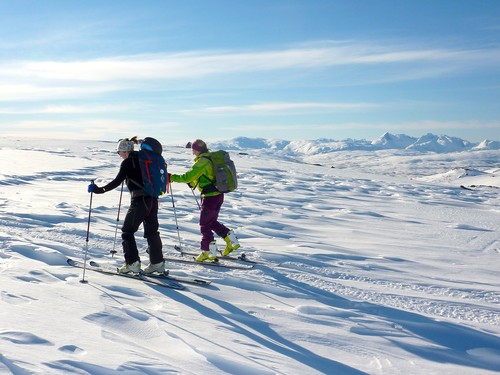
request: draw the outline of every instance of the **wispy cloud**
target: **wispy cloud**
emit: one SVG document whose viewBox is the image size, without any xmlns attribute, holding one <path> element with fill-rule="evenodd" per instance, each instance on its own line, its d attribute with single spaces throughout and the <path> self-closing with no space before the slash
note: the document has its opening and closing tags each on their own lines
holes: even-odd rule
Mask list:
<svg viewBox="0 0 500 375">
<path fill-rule="evenodd" d="M 332 45 L 296 48 L 272 51 L 240 52 L 196 51 L 191 53 L 134 55 L 76 61 L 18 61 L 0 65 L 3 77 L 22 79 L 61 81 L 66 82 L 108 82 L 119 81 L 192 79 L 214 75 L 269 71 L 289 69 L 308 69 L 325 68 L 344 65 L 408 63 L 447 63 L 456 66 L 462 63 L 498 64 L 500 60 L 500 51 L 492 50 L 415 49 L 408 49 L 395 46 L 384 46 L 340 43 Z"/>
<path fill-rule="evenodd" d="M 134 120 L 123 120 L 104 118 L 94 118 L 90 119 L 74 119 L 70 120 L 58 119 L 23 120 L 17 121 L 12 121 L 2 127 L 2 134 L 10 136 L 24 136 L 35 133 L 37 137 L 46 138 L 54 137 L 57 138 L 80 139 L 118 139 L 118 137 L 131 136 L 140 134 L 157 133 L 159 128 L 163 132 L 176 132 L 180 126 L 174 122 L 149 123 L 144 121 Z"/>
<path fill-rule="evenodd" d="M 3 129 L 6 134 L 16 136 L 29 134 L 33 132 L 42 137 L 46 137 L 57 134 L 57 138 L 90 139 L 94 138 L 99 139 L 103 139 L 108 134 L 113 134 L 120 133 L 125 134 L 132 133 L 141 127 L 139 123 L 132 121 L 124 121 L 104 119 L 91 119 L 89 120 L 73 120 L 69 121 L 59 120 L 26 120 L 11 122 Z"/>
<path fill-rule="evenodd" d="M 423 117 L 430 104 L 415 105 L 423 115 L 413 123 L 403 122 L 411 116 L 392 114 L 408 106 L 407 102 L 388 105 L 395 97 L 381 97 L 378 92 L 367 95 L 349 96 L 343 102 L 332 98 L 343 98 L 338 95 L 323 95 L 318 91 L 332 88 L 444 77 L 452 73 L 474 69 L 482 74 L 486 66 L 491 65 L 494 71 L 500 67 L 500 50 L 463 50 L 443 48 L 412 48 L 343 42 L 301 46 L 294 48 L 270 51 L 200 51 L 176 54 L 148 54 L 73 61 L 20 61 L 0 62 L 0 114 L 3 119 L 2 133 L 14 135 L 41 131 L 44 136 L 93 139 L 114 139 L 118 136 L 129 136 L 137 133 L 166 134 L 166 138 L 188 133 L 193 138 L 205 130 L 196 128 L 195 116 L 210 117 L 212 126 L 218 129 L 228 128 L 227 134 L 289 134 L 296 131 L 311 137 L 357 129 L 367 133 L 375 130 L 396 132 L 451 129 L 500 128 L 498 123 L 477 124 L 473 122 L 444 122 L 426 123 L 417 120 Z M 278 92 L 269 91 L 265 97 L 249 94 L 246 85 L 255 85 L 258 89 L 279 88 Z M 319 89 L 310 95 L 302 96 L 299 90 L 311 86 L 311 76 L 315 77 Z M 188 95 L 198 95 L 195 101 L 180 95 L 169 95 L 172 90 Z M 336 123 L 327 124 L 338 113 L 346 114 Z M 391 120 L 397 117 L 403 121 L 391 124 Z M 360 122 L 340 122 L 349 118 Z M 222 99 L 213 97 L 214 93 L 222 95 Z M 240 124 L 235 124 L 239 116 L 243 119 Z M 369 116 L 376 110 L 378 117 Z M 160 123 L 165 120 L 173 122 L 169 124 Z M 227 92 L 238 94 L 228 97 Z"/>
<path fill-rule="evenodd" d="M 5 102 L 14 101 L 46 100 L 55 99 L 66 99 L 92 97 L 93 95 L 112 92 L 120 89 L 115 85 L 104 85 L 70 84 L 58 85 L 48 81 L 42 82 L 36 84 L 24 83 L 22 79 L 19 83 L 9 84 L 4 84 L 0 83 L 0 100 Z"/>
<path fill-rule="evenodd" d="M 187 112 L 209 114 L 221 114 L 248 113 L 257 114 L 284 113 L 292 113 L 295 111 L 304 111 L 311 110 L 315 111 L 319 110 L 330 111 L 349 111 L 364 110 L 370 108 L 375 108 L 380 105 L 367 103 L 334 103 L 312 102 L 269 102 L 267 103 L 263 103 L 246 105 L 232 106 L 218 106 L 208 107 L 185 111 Z"/>
<path fill-rule="evenodd" d="M 0 114 L 9 115 L 14 115 L 21 114 L 26 115 L 35 114 L 46 115 L 83 114 L 87 115 L 91 114 L 112 113 L 121 113 L 142 107 L 140 105 L 123 103 L 125 104 L 113 105 L 94 105 L 90 104 L 80 105 L 50 105 L 39 107 L 14 106 L 6 107 L 0 107 Z"/>
</svg>

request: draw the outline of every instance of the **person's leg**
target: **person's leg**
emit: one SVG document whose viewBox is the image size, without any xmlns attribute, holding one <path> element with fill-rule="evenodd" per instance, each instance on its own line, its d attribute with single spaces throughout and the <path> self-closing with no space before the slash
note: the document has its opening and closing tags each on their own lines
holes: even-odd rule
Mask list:
<svg viewBox="0 0 500 375">
<path fill-rule="evenodd" d="M 208 251 L 210 242 L 214 241 L 213 230 L 217 233 L 222 232 L 225 227 L 217 221 L 218 217 L 223 201 L 223 194 L 215 196 L 203 197 L 202 199 L 200 213 L 200 218 L 199 222 L 200 226 L 200 230 L 202 237 L 200 244 L 200 248 L 204 251 Z"/>
<path fill-rule="evenodd" d="M 159 227 L 158 218 L 158 199 L 151 197 L 145 197 L 144 200 L 148 207 L 148 211 L 143 223 L 144 227 L 144 236 L 147 240 L 148 244 L 148 249 L 150 261 L 151 264 L 155 264 L 163 262 L 162 242 L 158 231 Z"/>
<path fill-rule="evenodd" d="M 229 254 L 240 247 L 238 239 L 235 233 L 217 220 L 224 200 L 224 194 L 220 194 L 220 195 L 213 198 L 217 198 L 212 203 L 213 215 L 215 218 L 211 225 L 211 231 L 215 232 L 219 236 L 224 239 L 226 244 L 223 253 L 224 256 Z"/>
<path fill-rule="evenodd" d="M 140 260 L 138 251 L 134 235 L 138 229 L 143 220 L 145 212 L 142 203 L 142 199 L 138 198 L 133 198 L 124 220 L 122 227 L 122 243 L 125 261 L 128 265 Z"/>
</svg>

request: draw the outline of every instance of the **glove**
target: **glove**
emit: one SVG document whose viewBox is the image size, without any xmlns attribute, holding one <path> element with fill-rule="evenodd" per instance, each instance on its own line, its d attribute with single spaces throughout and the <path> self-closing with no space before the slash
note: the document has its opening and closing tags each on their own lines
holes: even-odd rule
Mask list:
<svg viewBox="0 0 500 375">
<path fill-rule="evenodd" d="M 102 194 L 105 192 L 104 188 L 100 187 L 93 183 L 92 183 L 88 185 L 88 191 L 89 193 Z"/>
</svg>

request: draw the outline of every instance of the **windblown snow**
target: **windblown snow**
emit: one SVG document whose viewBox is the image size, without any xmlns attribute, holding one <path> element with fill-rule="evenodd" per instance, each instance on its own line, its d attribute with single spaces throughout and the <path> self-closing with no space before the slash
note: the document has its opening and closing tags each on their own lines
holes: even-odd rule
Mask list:
<svg viewBox="0 0 500 375">
<path fill-rule="evenodd" d="M 0 374 L 9 374 L 308 374 L 491 374 L 500 373 L 500 244 L 499 151 L 496 140 L 473 144 L 450 137 L 426 135 L 420 139 L 387 133 L 376 141 L 285 141 L 242 138 L 212 143 L 212 148 L 228 148 L 239 172 L 239 190 L 226 195 L 220 219 L 237 232 L 244 254 L 260 263 L 250 270 L 230 270 L 177 263 L 167 265 L 173 275 L 194 276 L 213 281 L 210 287 L 187 285 L 182 292 L 115 276 L 104 275 L 67 266 L 66 258 L 91 259 L 114 266 L 122 263 L 119 225 L 130 200 L 125 190 L 120 208 L 120 190 L 93 196 L 91 207 L 87 186 L 91 179 L 99 185 L 110 181 L 117 173 L 120 161 L 113 142 L 49 141 L 1 138 L 0 143 Z M 160 223 L 165 256 L 175 254 L 174 246 L 196 251 L 199 241 L 197 199 L 185 184 L 173 184 L 172 194 L 161 198 Z M 172 173 L 183 173 L 193 163 L 190 149 L 166 144 L 164 154 Z M 137 235 L 144 265 L 148 263 L 141 229 Z M 112 257 L 109 252 L 116 248 L 118 254 Z"/>
</svg>

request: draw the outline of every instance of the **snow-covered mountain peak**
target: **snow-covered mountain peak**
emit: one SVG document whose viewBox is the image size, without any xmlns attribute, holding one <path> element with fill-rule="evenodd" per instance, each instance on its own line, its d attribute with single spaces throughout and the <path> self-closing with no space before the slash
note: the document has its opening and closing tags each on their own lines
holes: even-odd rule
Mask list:
<svg viewBox="0 0 500 375">
<path fill-rule="evenodd" d="M 231 140 L 227 140 L 212 142 L 210 146 L 214 149 L 218 148 L 232 150 L 268 149 L 295 156 L 299 155 L 306 156 L 325 154 L 338 151 L 353 151 L 357 150 L 368 151 L 387 150 L 391 149 L 396 150 L 404 150 L 415 151 L 425 153 L 446 153 L 466 151 L 491 150 L 500 150 L 500 142 L 486 140 L 480 143 L 473 143 L 463 139 L 446 135 L 437 135 L 429 133 L 417 138 L 403 134 L 392 134 L 387 132 L 378 138 L 372 141 L 361 139 L 362 140 L 350 139 L 338 140 L 325 138 L 313 140 L 296 140 L 292 141 L 273 139 L 239 137 Z"/>
<path fill-rule="evenodd" d="M 390 133 L 386 132 L 382 136 L 371 142 L 373 146 L 382 148 L 391 149 L 403 149 L 415 143 L 416 138 L 402 134 L 394 135 Z"/>
</svg>

